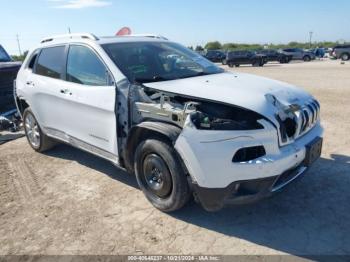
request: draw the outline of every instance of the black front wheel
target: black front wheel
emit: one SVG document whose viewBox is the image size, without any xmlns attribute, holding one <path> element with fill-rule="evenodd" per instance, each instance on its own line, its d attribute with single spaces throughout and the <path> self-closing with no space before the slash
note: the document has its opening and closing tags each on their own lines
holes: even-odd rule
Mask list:
<svg viewBox="0 0 350 262">
<path fill-rule="evenodd" d="M 134 162 L 137 181 L 139 186 L 148 200 L 158 209 L 165 212 L 169 212 L 177 210 L 183 207 L 188 201 L 191 195 L 191 194 L 186 175 L 175 151 L 168 143 L 155 139 L 149 139 L 142 142 L 136 149 Z"/>
<path fill-rule="evenodd" d="M 309 56 L 304 56 L 303 60 L 306 62 L 310 62 L 311 61 L 311 57 Z"/>
<path fill-rule="evenodd" d="M 347 53 L 345 53 L 341 55 L 341 60 L 344 61 L 348 61 L 350 59 L 350 55 Z"/>
<path fill-rule="evenodd" d="M 259 61 L 253 61 L 252 66 L 255 67 L 261 66 L 261 63 L 263 62 Z"/>
</svg>

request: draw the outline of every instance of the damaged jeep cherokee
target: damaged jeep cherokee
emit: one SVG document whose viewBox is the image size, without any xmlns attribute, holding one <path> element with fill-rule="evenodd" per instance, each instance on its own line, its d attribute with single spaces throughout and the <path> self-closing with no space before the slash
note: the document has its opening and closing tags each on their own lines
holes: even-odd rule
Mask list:
<svg viewBox="0 0 350 262">
<path fill-rule="evenodd" d="M 192 195 L 206 210 L 215 211 L 226 205 L 247 203 L 264 198 L 280 190 L 304 173 L 321 154 L 323 129 L 320 123 L 320 104 L 310 94 L 288 84 L 252 75 L 225 71 L 194 52 L 176 43 L 157 37 L 130 36 L 99 38 L 91 34 L 75 34 L 46 38 L 27 57 L 19 72 L 15 91 L 17 107 L 23 118 L 27 138 L 31 147 L 38 152 L 42 152 L 54 146 L 59 141 L 72 145 L 106 159 L 136 175 L 137 182 L 148 200 L 157 208 L 165 212 L 173 211 L 183 207 Z"/>
</svg>

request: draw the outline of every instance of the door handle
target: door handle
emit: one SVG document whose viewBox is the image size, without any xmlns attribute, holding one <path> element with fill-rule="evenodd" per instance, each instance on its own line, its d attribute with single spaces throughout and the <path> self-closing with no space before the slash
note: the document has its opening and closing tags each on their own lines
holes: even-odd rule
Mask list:
<svg viewBox="0 0 350 262">
<path fill-rule="evenodd" d="M 72 94 L 69 89 L 62 89 L 61 88 L 60 93 L 65 94 L 67 94 L 72 95 Z"/>
</svg>

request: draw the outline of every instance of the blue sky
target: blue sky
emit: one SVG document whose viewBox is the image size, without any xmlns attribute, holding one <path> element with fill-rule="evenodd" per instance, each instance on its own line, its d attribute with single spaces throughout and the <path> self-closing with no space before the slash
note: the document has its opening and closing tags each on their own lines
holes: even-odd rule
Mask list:
<svg viewBox="0 0 350 262">
<path fill-rule="evenodd" d="M 192 45 L 203 44 L 212 40 L 218 40 L 222 42 L 275 43 L 283 43 L 293 41 L 307 41 L 310 30 L 314 32 L 313 37 L 314 41 L 333 40 L 343 40 L 350 41 L 350 1 L 346 0 L 289 0 L 189 0 L 28 0 L 1 0 L 0 33 L 0 43 L 12 54 L 18 54 L 16 34 L 19 34 L 22 50 L 26 50 L 35 46 L 41 38 L 51 35 L 66 33 L 69 26 L 73 32 L 92 32 L 98 35 L 111 35 L 124 26 L 129 26 L 136 33 L 153 33 L 160 34 L 185 45 Z"/>
</svg>

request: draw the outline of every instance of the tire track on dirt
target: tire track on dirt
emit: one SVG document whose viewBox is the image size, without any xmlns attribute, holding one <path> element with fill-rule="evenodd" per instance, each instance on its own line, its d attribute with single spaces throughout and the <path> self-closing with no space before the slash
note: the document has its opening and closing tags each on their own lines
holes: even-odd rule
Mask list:
<svg viewBox="0 0 350 262">
<path fill-rule="evenodd" d="M 38 182 L 38 178 L 21 156 L 15 156 L 17 157 L 12 156 L 12 159 L 8 158 L 8 165 L 12 171 L 11 174 L 15 193 L 21 200 L 22 205 L 26 205 L 30 203 L 35 203 L 35 199 L 39 192 L 40 186 Z"/>
<path fill-rule="evenodd" d="M 1 172 L 0 193 L 0 205 L 2 210 L 1 213 L 4 212 L 4 208 L 7 203 L 12 202 L 16 202 L 17 199 L 14 198 L 16 198 L 14 193 L 16 189 L 13 179 L 12 171 L 9 166 L 6 160 L 6 158 L 1 158 L 0 161 Z"/>
</svg>

